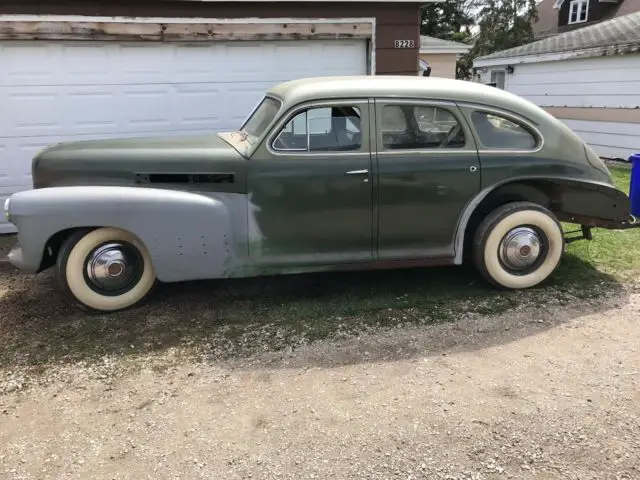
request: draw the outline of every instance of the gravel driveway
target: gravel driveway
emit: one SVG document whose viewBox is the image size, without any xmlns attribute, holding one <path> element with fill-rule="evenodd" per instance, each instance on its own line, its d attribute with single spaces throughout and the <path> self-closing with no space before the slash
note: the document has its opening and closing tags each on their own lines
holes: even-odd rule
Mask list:
<svg viewBox="0 0 640 480">
<path fill-rule="evenodd" d="M 24 277 L 5 265 L 0 268 L 0 340 L 4 346 L 0 371 L 0 479 L 243 479 L 247 478 L 318 479 L 640 479 L 640 288 L 628 285 L 589 300 L 571 298 L 524 300 L 507 313 L 496 315 L 464 314 L 454 321 L 433 325 L 413 325 L 399 320 L 396 328 L 360 329 L 312 342 L 282 345 L 278 328 L 256 326 L 252 336 L 235 337 L 229 325 L 225 339 L 237 349 L 222 351 L 219 343 L 197 344 L 197 335 L 216 319 L 205 287 L 180 286 L 174 296 L 116 317 L 87 317 L 58 299 L 51 276 Z"/>
</svg>

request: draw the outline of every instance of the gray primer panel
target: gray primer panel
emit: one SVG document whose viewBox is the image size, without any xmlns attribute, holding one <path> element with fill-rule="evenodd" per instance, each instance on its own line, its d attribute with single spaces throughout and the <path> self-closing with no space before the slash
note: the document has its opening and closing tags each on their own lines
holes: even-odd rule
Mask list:
<svg viewBox="0 0 640 480">
<path fill-rule="evenodd" d="M 90 226 L 110 226 L 124 229 L 138 236 L 149 250 L 159 280 L 167 282 L 233 276 L 238 267 L 246 261 L 246 196 L 242 194 L 224 193 L 210 193 L 204 194 L 154 188 L 99 186 L 81 187 L 48 188 L 21 192 L 12 196 L 11 207 L 12 220 L 18 228 L 22 256 L 20 268 L 32 272 L 38 269 L 46 243 L 51 236 L 65 229 Z"/>
</svg>

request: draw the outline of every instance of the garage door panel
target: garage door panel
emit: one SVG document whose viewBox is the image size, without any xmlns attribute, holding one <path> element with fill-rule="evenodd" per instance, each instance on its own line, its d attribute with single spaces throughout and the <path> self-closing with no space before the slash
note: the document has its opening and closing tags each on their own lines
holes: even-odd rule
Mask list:
<svg viewBox="0 0 640 480">
<path fill-rule="evenodd" d="M 167 83 L 234 82 L 264 80 L 281 81 L 290 79 L 292 74 L 299 76 L 313 76 L 327 74 L 349 74 L 366 72 L 366 48 L 364 42 L 342 41 L 283 41 L 278 42 L 259 42 L 201 43 L 196 44 L 182 43 L 174 44 L 147 42 L 100 43 L 96 42 L 30 42 L 30 46 L 24 46 L 25 42 L 3 42 L 0 52 L 4 68 L 0 70 L 0 86 L 111 85 Z"/>
<path fill-rule="evenodd" d="M 326 42 L 318 45 L 318 51 L 315 58 L 331 58 L 332 61 L 321 67 L 326 75 L 352 75 L 354 70 L 365 74 L 367 68 L 366 63 L 366 49 L 364 43 L 359 44 L 358 48 L 349 47 L 349 43 L 338 43 Z"/>
<path fill-rule="evenodd" d="M 49 45 L 43 44 L 41 48 L 53 51 L 60 57 L 60 68 L 55 80 L 57 85 L 99 85 L 112 76 L 114 72 L 118 73 L 117 62 L 117 57 L 113 55 L 113 48 L 109 45 L 93 42 L 75 42 L 71 43 Z"/>
<path fill-rule="evenodd" d="M 58 112 L 58 122 L 65 124 L 65 132 L 78 134 L 89 133 L 114 133 L 120 130 L 121 105 L 119 103 L 118 92 L 111 88 L 103 86 L 71 87 L 63 99 L 65 109 Z"/>
<path fill-rule="evenodd" d="M 56 87 L 0 87 L 0 105 L 2 105 L 2 116 L 0 137 L 29 136 L 61 133 L 65 127 L 59 122 L 59 112 L 62 107 L 60 100 L 60 89 Z"/>
<path fill-rule="evenodd" d="M 115 81 L 122 84 L 144 84 L 163 83 L 169 80 L 173 80 L 170 73 L 174 71 L 173 62 L 175 47 L 172 45 L 167 48 L 163 48 L 163 44 L 159 43 L 139 44 L 132 43 L 128 44 L 113 45 L 119 50 L 113 54 L 118 59 L 118 64 L 113 76 Z"/>
<path fill-rule="evenodd" d="M 191 129 L 195 128 L 216 129 L 221 128 L 221 118 L 224 114 L 227 106 L 225 100 L 224 92 L 218 84 L 195 84 L 177 85 L 174 90 L 172 110 L 176 118 L 176 123 L 178 128 Z"/>
<path fill-rule="evenodd" d="M 226 66 L 227 62 L 224 49 L 218 48 L 212 48 L 211 44 L 203 43 L 196 44 L 182 44 L 174 46 L 173 51 L 173 70 L 171 74 L 172 81 L 179 83 L 205 83 L 214 82 L 222 78 L 227 79 L 226 75 L 228 70 Z"/>
<path fill-rule="evenodd" d="M 173 94 L 173 89 L 171 85 L 165 84 L 153 84 L 151 85 L 128 85 L 121 87 L 121 95 L 123 102 L 123 107 L 126 103 L 126 112 L 123 119 L 123 128 L 126 130 L 139 130 L 148 131 L 159 128 L 164 129 L 172 129 L 172 118 L 171 97 Z"/>
<path fill-rule="evenodd" d="M 31 184 L 31 159 L 41 150 L 51 144 L 57 142 L 56 137 L 47 137 L 34 139 L 28 138 L 20 138 L 0 139 L 0 192 L 10 192 L 15 188 Z"/>
<path fill-rule="evenodd" d="M 60 57 L 56 54 L 55 49 L 44 47 L 38 42 L 0 42 L 0 57 L 2 61 L 2 68 L 0 68 L 0 86 L 19 85 L 53 85 L 60 74 Z"/>
</svg>

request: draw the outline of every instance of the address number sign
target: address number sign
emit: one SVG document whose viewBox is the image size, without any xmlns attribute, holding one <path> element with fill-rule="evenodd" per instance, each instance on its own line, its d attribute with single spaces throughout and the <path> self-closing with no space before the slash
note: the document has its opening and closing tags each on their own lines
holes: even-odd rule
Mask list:
<svg viewBox="0 0 640 480">
<path fill-rule="evenodd" d="M 415 44 L 415 40 L 395 40 L 394 44 L 396 49 L 397 48 L 414 48 Z"/>
</svg>

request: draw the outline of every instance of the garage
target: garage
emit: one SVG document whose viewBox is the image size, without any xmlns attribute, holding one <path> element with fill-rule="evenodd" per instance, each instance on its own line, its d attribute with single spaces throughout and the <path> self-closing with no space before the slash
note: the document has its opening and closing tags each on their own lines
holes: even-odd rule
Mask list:
<svg viewBox="0 0 640 480">
<path fill-rule="evenodd" d="M 4 112 L 0 117 L 0 198 L 31 186 L 30 159 L 43 147 L 58 142 L 121 136 L 175 135 L 237 128 L 267 88 L 278 82 L 298 77 L 324 75 L 367 74 L 366 42 L 362 40 L 308 40 L 302 41 L 191 43 L 96 42 L 31 42 L 21 41 L 0 43 L 0 102 Z"/>
<path fill-rule="evenodd" d="M 37 152 L 52 143 L 101 138 L 188 134 L 237 128 L 267 88 L 279 82 L 302 77 L 362 74 L 418 74 L 418 42 L 401 42 L 411 48 L 396 49 L 397 40 L 418 39 L 419 2 L 274 2 L 237 2 L 168 0 L 150 3 L 136 0 L 87 3 L 83 1 L 9 2 L 0 4 L 0 182 L 0 201 L 15 192 L 31 188 L 30 161 Z M 13 227 L 0 218 L 0 234 L 13 231 Z"/>
</svg>

